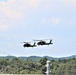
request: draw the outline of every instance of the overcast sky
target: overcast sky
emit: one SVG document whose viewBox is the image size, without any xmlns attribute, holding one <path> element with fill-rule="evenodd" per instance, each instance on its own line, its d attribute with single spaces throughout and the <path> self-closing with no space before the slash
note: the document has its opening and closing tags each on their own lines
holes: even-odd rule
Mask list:
<svg viewBox="0 0 76 75">
<path fill-rule="evenodd" d="M 55 57 L 64 57 L 72 55 L 76 55 L 76 0 L 0 0 L 0 56 L 5 56 L 9 55 L 18 56 L 30 56 L 34 55 L 39 56 L 46 56 L 44 55 Z M 45 46 L 39 46 L 35 48 L 23 48 L 23 43 L 20 42 L 28 42 L 32 43 L 34 42 L 33 40 L 49 39 L 51 38 L 53 39 L 53 45 Z M 48 42 L 50 41 L 48 40 L 48 41 L 46 40 Z"/>
</svg>

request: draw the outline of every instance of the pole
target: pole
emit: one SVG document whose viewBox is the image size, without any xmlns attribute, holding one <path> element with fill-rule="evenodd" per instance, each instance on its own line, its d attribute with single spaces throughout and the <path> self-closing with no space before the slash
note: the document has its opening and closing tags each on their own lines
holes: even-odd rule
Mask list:
<svg viewBox="0 0 76 75">
<path fill-rule="evenodd" d="M 45 75 L 50 75 L 51 70 L 50 67 L 50 61 L 48 59 L 46 66 L 47 69 L 45 73 L 47 74 Z"/>
</svg>

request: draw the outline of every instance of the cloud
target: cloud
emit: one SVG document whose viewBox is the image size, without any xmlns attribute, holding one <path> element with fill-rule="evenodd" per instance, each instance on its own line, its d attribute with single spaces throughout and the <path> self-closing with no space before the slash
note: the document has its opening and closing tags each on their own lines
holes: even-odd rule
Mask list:
<svg viewBox="0 0 76 75">
<path fill-rule="evenodd" d="M 7 0 L 6 2 L 2 2 L 1 0 L 0 5 L 0 12 L 4 13 L 2 14 L 6 16 L 5 17 L 15 20 L 17 20 L 21 19 L 25 16 L 28 14 L 26 14 L 28 9 L 30 8 L 32 11 L 32 9 L 37 7 L 39 2 L 38 0 Z"/>
<path fill-rule="evenodd" d="M 45 1 L 37 0 L 6 0 L 8 1 L 3 2 L 5 1 L 1 1 L 0 4 L 0 12 L 4 13 L 2 14 L 6 16 L 5 17 L 15 20 L 17 20 L 21 19 L 26 15 L 27 15 L 29 9 L 31 10 L 35 9 L 33 10 L 37 9 L 35 10 L 41 10 L 39 9 L 44 10 L 48 12 L 50 9 L 53 9 L 53 4 L 54 2 L 47 0 L 48 1 L 43 0 Z"/>
<path fill-rule="evenodd" d="M 4 17 L 6 17 L 10 19 L 16 20 L 21 18 L 22 17 L 22 13 L 20 9 L 18 8 L 21 7 L 17 4 L 16 0 L 9 0 L 6 2 L 0 2 L 0 12 L 4 13 L 2 14 L 6 16 Z"/>
<path fill-rule="evenodd" d="M 75 20 L 73 19 L 74 20 L 69 20 L 68 23 L 69 25 L 76 26 L 76 18 Z"/>
<path fill-rule="evenodd" d="M 0 2 L 0 6 L 3 5 L 5 5 L 5 2 Z"/>
<path fill-rule="evenodd" d="M 19 26 L 15 24 L 16 25 L 12 25 L 15 23 L 14 22 L 18 21 L 17 22 L 20 20 L 21 20 L 25 18 L 26 20 L 27 17 L 25 16 L 29 14 L 27 14 L 28 12 L 28 8 L 30 8 L 32 10 L 34 7 L 35 9 L 38 4 L 38 0 L 8 0 L 6 1 L 0 1 L 0 13 L 1 15 L 0 20 L 4 20 L 1 22 L 0 23 L 0 31 L 5 31 L 11 28 L 13 28 L 17 26 Z M 7 23 L 7 24 L 4 23 L 8 22 Z"/>
<path fill-rule="evenodd" d="M 6 24 L 2 23 L 0 23 L 0 31 L 6 31 L 10 29 L 10 26 Z"/>
<path fill-rule="evenodd" d="M 63 0 L 65 4 L 72 5 L 76 5 L 76 0 Z"/>
<path fill-rule="evenodd" d="M 44 18 L 42 18 L 40 24 L 44 24 L 48 23 L 48 19 Z"/>
<path fill-rule="evenodd" d="M 61 18 L 54 18 L 50 19 L 42 18 L 40 24 L 44 24 L 42 25 L 51 23 L 54 24 L 59 24 L 61 20 L 59 19 Z"/>
<path fill-rule="evenodd" d="M 10 18 L 14 20 L 16 20 L 20 18 L 21 18 L 21 13 L 15 10 L 12 10 L 7 7 L 3 7 L 5 8 L 2 8 L 2 11 L 6 17 Z"/>
<path fill-rule="evenodd" d="M 29 7 L 36 8 L 38 6 L 39 0 L 27 0 L 27 3 Z"/>
<path fill-rule="evenodd" d="M 58 18 L 53 18 L 52 20 L 51 18 L 51 23 L 56 24 L 60 23 L 60 19 Z"/>
</svg>

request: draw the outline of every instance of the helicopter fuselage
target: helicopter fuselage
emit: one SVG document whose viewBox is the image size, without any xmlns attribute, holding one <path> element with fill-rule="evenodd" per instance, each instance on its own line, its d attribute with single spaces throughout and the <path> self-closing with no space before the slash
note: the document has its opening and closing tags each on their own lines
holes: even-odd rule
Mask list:
<svg viewBox="0 0 76 75">
<path fill-rule="evenodd" d="M 28 43 L 27 43 L 22 46 L 24 47 L 35 47 L 36 46 L 35 43 L 32 45 Z"/>
<path fill-rule="evenodd" d="M 51 39 L 49 43 L 48 43 L 44 41 L 41 40 L 41 41 L 36 44 L 39 45 L 46 45 L 53 44 Z"/>
</svg>

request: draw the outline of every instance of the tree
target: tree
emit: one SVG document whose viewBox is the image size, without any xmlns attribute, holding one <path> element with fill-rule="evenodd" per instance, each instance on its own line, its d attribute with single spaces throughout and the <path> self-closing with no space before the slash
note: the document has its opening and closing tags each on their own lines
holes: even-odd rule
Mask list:
<svg viewBox="0 0 76 75">
<path fill-rule="evenodd" d="M 42 65 L 46 65 L 47 58 L 45 57 L 39 61 L 41 64 Z"/>
</svg>

